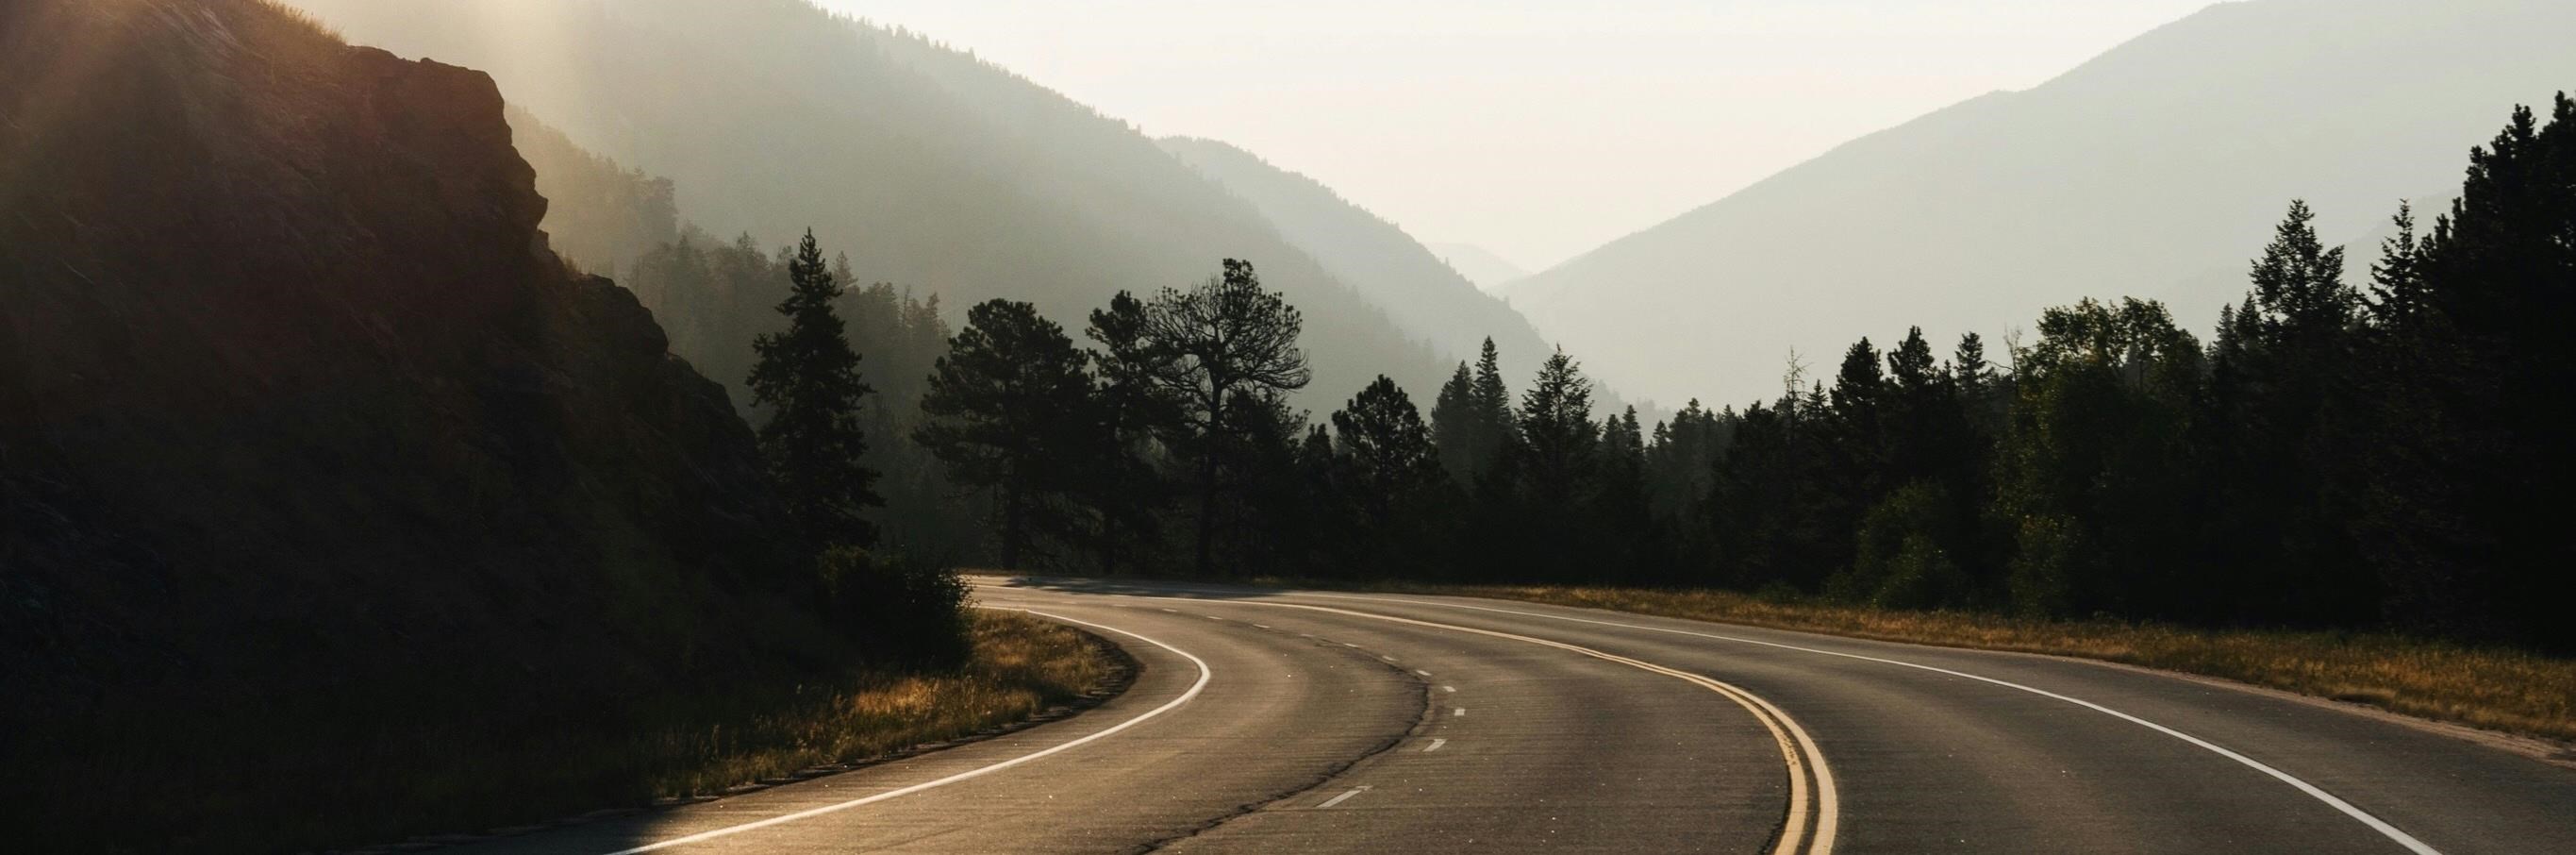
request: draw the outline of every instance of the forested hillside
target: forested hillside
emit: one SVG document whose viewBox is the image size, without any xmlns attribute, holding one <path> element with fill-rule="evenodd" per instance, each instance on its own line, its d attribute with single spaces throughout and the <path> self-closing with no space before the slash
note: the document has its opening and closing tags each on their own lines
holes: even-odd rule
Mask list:
<svg viewBox="0 0 2576 855">
<path fill-rule="evenodd" d="M 1307 307 L 1321 377 L 1353 385 L 1380 370 L 1431 383 L 1448 367 L 1419 331 L 1405 329 L 1286 240 L 1253 207 L 1209 182 L 1130 127 L 980 60 L 906 34 L 833 17 L 800 0 L 588 2 L 584 0 L 298 0 L 352 36 L 396 51 L 489 69 L 509 99 L 598 153 L 678 184 L 683 215 L 719 235 L 748 233 L 762 246 L 780 246 L 811 227 L 827 245 L 846 251 L 859 282 L 889 282 L 960 305 L 996 296 L 1026 299 L 1067 324 L 1115 292 L 1190 284 L 1226 257 L 1256 259 L 1270 281 Z M 718 311 L 761 316 L 767 303 L 724 304 Z"/>
<path fill-rule="evenodd" d="M 1848 144 L 1716 202 L 1603 247 L 1507 288 L 1511 303 L 1629 392 L 1665 400 L 1715 392 L 1735 399 L 1777 387 L 1792 347 L 1812 366 L 1826 370 L 1848 330 L 1899 330 L 1916 323 L 1943 340 L 1976 329 L 1999 343 L 2010 329 L 2028 329 L 2028 307 L 2109 292 L 2162 299 L 2185 326 L 2206 328 L 2222 304 L 2243 296 L 2233 249 L 2269 226 L 2284 199 L 2307 198 L 2329 244 L 2362 239 L 2395 203 L 2446 186 L 2463 147 L 2510 104 L 2537 102 L 2576 79 L 2576 57 L 2557 35 L 2576 30 L 2576 4 L 2519 0 L 2253 0 L 2220 4 L 2144 35 L 2034 89 L 1985 95 Z"/>
<path fill-rule="evenodd" d="M 548 207 L 514 146 L 498 89 L 481 73 L 358 47 L 260 0 L 28 0 L 0 6 L 0 409 L 0 691 L 0 760 L 29 851 L 222 851 L 317 848 L 467 821 L 496 793 L 510 793 L 518 818 L 639 782 L 570 752 L 627 737 L 675 696 L 722 696 L 765 679 L 794 680 L 862 658 L 867 632 L 833 633 L 815 607 L 812 555 L 776 523 L 781 509 L 750 431 L 716 385 L 670 354 L 662 330 L 629 292 L 559 261 L 537 228 Z M 562 751 L 556 770 L 510 781 L 473 758 Z M 261 817 L 255 843 L 215 833 L 239 816 Z"/>
<path fill-rule="evenodd" d="M 1691 404 L 1651 427 L 1633 410 L 1601 414 L 1582 364 L 1559 352 L 1523 382 L 1489 352 L 1431 394 L 1379 378 L 1322 421 L 1276 410 L 1274 393 L 1303 385 L 1294 309 L 1231 264 L 1221 289 L 1115 301 L 1093 315 L 1087 351 L 1016 303 L 977 305 L 940 368 L 926 443 L 1000 500 L 993 526 L 1011 556 L 1214 575 L 1276 573 L 1353 579 L 1710 587 L 1894 609 L 1950 609 L 2045 618 L 2112 618 L 2213 626 L 2397 631 L 2456 641 L 2570 650 L 2571 546 L 2551 525 L 2576 467 L 2551 400 L 2576 382 L 2561 334 L 2576 309 L 2576 103 L 2561 95 L 2545 117 L 2518 109 L 2503 132 L 2474 152 L 2459 202 L 2421 221 L 2401 207 L 2371 260 L 2328 246 L 2305 202 L 2288 202 L 2266 243 L 2242 245 L 2244 295 L 2204 340 L 2153 299 L 2084 300 L 2041 311 L 2032 337 L 2005 347 L 1973 334 L 1936 341 L 1914 326 L 1850 344 L 1835 363 L 1741 409 Z M 1170 533 L 1193 530 L 1221 548 L 1183 561 Z"/>
</svg>

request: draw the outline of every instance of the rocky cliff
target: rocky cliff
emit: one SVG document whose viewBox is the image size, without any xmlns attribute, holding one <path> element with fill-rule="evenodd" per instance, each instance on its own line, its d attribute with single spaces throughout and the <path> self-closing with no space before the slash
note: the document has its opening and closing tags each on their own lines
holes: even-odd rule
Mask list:
<svg viewBox="0 0 2576 855">
<path fill-rule="evenodd" d="M 568 269 L 537 227 L 546 210 L 485 74 L 358 47 L 260 0 L 16 0 L 0 5 L 0 697 L 0 762 L 82 759 L 71 779 L 9 776 L 55 795 L 0 793 L 19 810 L 56 809 L 53 827 L 136 821 L 89 786 L 130 792 L 125 776 L 156 768 L 233 769 L 240 781 L 182 776 L 201 789 L 136 827 L 185 828 L 191 811 L 236 808 L 300 777 L 308 811 L 404 795 L 387 764 L 434 763 L 441 744 L 543 743 L 550 731 L 614 718 L 619 707 L 683 685 L 727 681 L 821 635 L 782 595 L 792 570 L 767 529 L 772 507 L 750 434 L 719 388 L 673 356 L 652 317 L 621 287 Z M 270 756 L 262 745 L 290 731 L 312 757 Z"/>
</svg>

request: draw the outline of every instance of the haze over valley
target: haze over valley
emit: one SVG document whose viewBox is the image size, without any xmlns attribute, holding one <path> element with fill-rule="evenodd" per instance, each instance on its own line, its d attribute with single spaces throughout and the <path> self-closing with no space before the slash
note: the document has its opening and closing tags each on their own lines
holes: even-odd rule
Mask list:
<svg viewBox="0 0 2576 855">
<path fill-rule="evenodd" d="M 2576 380 L 2576 5 L 2558 0 L 1624 0 L 1620 3 L 1108 0 L 9 0 L 0 3 L 0 770 L 9 853 L 642 853 L 1921 852 L 2576 853 L 2576 542 L 2563 534 L 2576 448 L 2560 402 Z"/>
</svg>

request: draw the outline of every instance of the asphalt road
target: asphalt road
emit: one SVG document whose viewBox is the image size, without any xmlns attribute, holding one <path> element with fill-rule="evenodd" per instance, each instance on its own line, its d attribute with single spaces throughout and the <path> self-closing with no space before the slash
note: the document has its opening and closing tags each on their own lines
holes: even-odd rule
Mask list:
<svg viewBox="0 0 2576 855">
<path fill-rule="evenodd" d="M 1221 587 L 983 579 L 979 601 L 1075 623 L 1120 643 L 1146 666 L 1129 692 L 1086 714 L 984 742 L 720 801 L 503 840 L 472 851 L 545 853 L 1098 852 L 2087 852 L 2576 853 L 2576 763 L 2548 761 L 2455 732 L 2337 705 L 2141 670 L 2043 657 L 1944 649 L 1478 599 L 1285 592 Z"/>
</svg>

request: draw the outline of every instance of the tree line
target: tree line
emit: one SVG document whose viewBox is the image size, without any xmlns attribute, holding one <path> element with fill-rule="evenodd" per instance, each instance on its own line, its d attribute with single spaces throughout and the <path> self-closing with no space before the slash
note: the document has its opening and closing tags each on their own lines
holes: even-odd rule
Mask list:
<svg viewBox="0 0 2576 855">
<path fill-rule="evenodd" d="M 1792 358 L 1780 395 L 1739 408 L 1690 405 L 1648 427 L 1633 408 L 1600 415 L 1578 361 L 1558 351 L 1516 392 L 1491 342 L 1421 406 L 1383 375 L 1320 420 L 1289 403 L 1310 382 L 1298 311 L 1239 260 L 1195 286 L 1113 296 L 1076 336 L 1023 301 L 974 305 L 918 387 L 918 419 L 870 442 L 910 444 L 934 458 L 947 485 L 976 498 L 951 507 L 979 516 L 1000 567 L 1088 572 L 1719 587 L 1889 607 L 2240 625 L 2390 629 L 2454 639 L 2576 650 L 2576 630 L 2558 616 L 2576 591 L 2576 550 L 2552 530 L 2552 499 L 2576 486 L 2567 433 L 2549 402 L 2576 388 L 2576 362 L 2558 334 L 2576 315 L 2576 107 L 2562 94 L 2545 125 L 2527 108 L 2472 158 L 2461 198 L 2425 230 L 2402 208 L 2363 288 L 2347 284 L 2345 253 L 2318 240 L 2308 206 L 2295 202 L 2249 268 L 2249 290 L 2204 344 L 2152 300 L 2087 301 L 2043 311 L 2032 339 L 1993 354 L 1975 333 L 1940 348 L 1914 328 L 1886 347 L 1862 338 L 1822 377 Z M 869 490 L 857 426 L 804 413 L 803 394 L 847 410 L 869 392 L 837 355 L 802 355 L 793 331 L 764 339 L 753 381 L 779 477 L 822 519 L 805 523 L 815 537 L 865 546 Z M 827 299 L 784 305 L 800 330 L 821 327 Z M 794 276 L 831 285 L 809 236 Z M 780 386 L 786 360 L 814 381 Z"/>
</svg>

